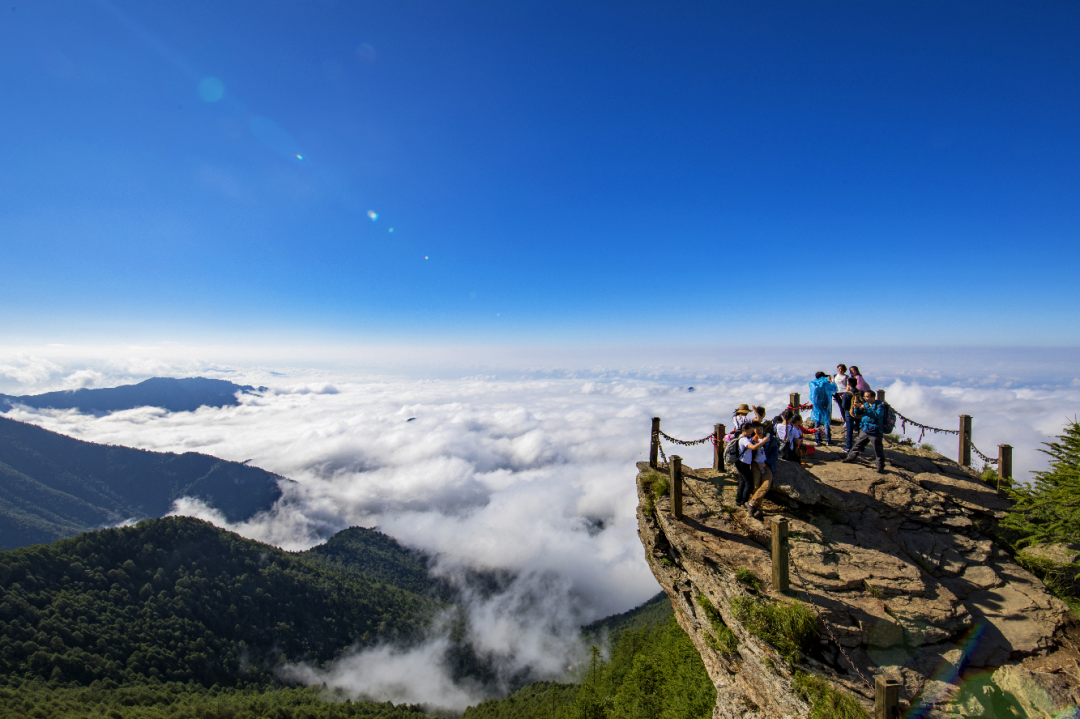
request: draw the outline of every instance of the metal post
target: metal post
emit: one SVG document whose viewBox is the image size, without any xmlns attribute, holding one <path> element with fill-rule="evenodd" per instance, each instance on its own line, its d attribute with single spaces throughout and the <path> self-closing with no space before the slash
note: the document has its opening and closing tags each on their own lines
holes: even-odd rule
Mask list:
<svg viewBox="0 0 1080 719">
<path fill-rule="evenodd" d="M 774 517 L 772 521 L 772 579 L 774 587 L 777 591 L 786 592 L 789 588 L 788 544 L 789 522 L 786 518 Z"/>
<path fill-rule="evenodd" d="M 794 411 L 798 412 L 797 408 L 801 405 L 799 393 L 791 393 L 789 399 L 790 406 L 795 409 Z"/>
<path fill-rule="evenodd" d="M 682 462 L 681 457 L 677 455 L 673 455 L 670 459 L 670 474 L 671 496 L 672 514 L 677 519 L 681 519 L 683 515 L 682 508 Z"/>
<path fill-rule="evenodd" d="M 971 467 L 971 443 L 972 421 L 971 416 L 965 415 L 961 415 L 959 425 L 959 457 L 958 461 L 960 465 L 967 467 Z"/>
<path fill-rule="evenodd" d="M 896 680 L 888 679 L 878 674 L 875 678 L 875 719 L 895 719 L 899 713 L 899 699 L 900 683 Z"/>
<path fill-rule="evenodd" d="M 656 469 L 658 465 L 659 432 L 660 430 L 660 417 L 652 417 L 652 423 L 651 442 L 649 460 L 649 464 L 652 469 Z"/>
<path fill-rule="evenodd" d="M 727 432 L 724 424 L 714 424 L 714 431 L 715 440 L 714 449 L 714 470 L 720 472 L 725 471 L 724 458 L 724 451 L 723 438 Z"/>
<path fill-rule="evenodd" d="M 1011 480 L 1012 476 L 1012 446 L 1007 444 L 999 444 L 998 469 L 998 489 L 1000 492 L 1002 480 Z"/>
<path fill-rule="evenodd" d="M 883 402 L 885 401 L 886 393 L 887 392 L 883 389 L 879 389 L 878 391 L 877 389 L 877 400 Z"/>
</svg>

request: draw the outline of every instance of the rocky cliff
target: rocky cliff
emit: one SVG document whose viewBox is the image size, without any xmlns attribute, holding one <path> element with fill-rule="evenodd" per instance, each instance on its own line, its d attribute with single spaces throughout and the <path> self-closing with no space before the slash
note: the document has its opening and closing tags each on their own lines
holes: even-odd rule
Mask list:
<svg viewBox="0 0 1080 719">
<path fill-rule="evenodd" d="M 762 524 L 734 505 L 735 474 L 684 468 L 683 518 L 673 518 L 664 476 L 639 463 L 639 534 L 652 570 L 675 607 L 677 619 L 695 643 L 719 692 L 713 718 L 854 717 L 872 715 L 874 675 L 900 681 L 901 711 L 905 717 L 1073 717 L 1080 702 L 1080 633 L 1068 608 L 993 540 L 1008 502 L 964 467 L 932 452 L 888 444 L 886 474 L 876 474 L 870 460 L 842 465 L 840 452 L 821 447 L 818 461 L 806 468 L 781 460 Z M 782 595 L 771 584 L 770 519 L 785 516 L 790 525 L 791 589 Z"/>
</svg>

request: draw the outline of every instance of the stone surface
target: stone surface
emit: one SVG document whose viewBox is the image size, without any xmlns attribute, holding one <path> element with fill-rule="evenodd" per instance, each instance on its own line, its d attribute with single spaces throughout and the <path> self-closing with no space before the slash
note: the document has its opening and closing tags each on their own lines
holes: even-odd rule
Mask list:
<svg viewBox="0 0 1080 719">
<path fill-rule="evenodd" d="M 777 601 L 801 601 L 813 607 L 821 619 L 821 643 L 801 668 L 821 674 L 871 709 L 872 692 L 862 680 L 879 673 L 901 681 L 904 703 L 918 702 L 925 717 L 991 716 L 998 706 L 1037 706 L 1035 699 L 1013 697 L 1043 690 L 1058 707 L 1075 695 L 1080 677 L 1061 669 L 1050 682 L 1044 669 L 1032 674 L 1025 667 L 1039 662 L 1071 667 L 1064 659 L 1080 657 L 1059 640 L 1065 626 L 1066 608 L 1032 575 L 993 543 L 992 532 L 1010 504 L 965 468 L 926 450 L 888 449 L 888 472 L 877 475 L 871 461 L 841 464 L 842 451 L 823 446 L 808 468 L 780 461 L 763 523 L 734 506 L 734 477 L 709 470 L 686 470 L 683 520 L 673 519 L 667 497 L 657 500 L 652 516 L 639 507 L 639 533 L 653 571 L 675 606 L 677 619 L 695 643 L 719 692 L 714 717 L 806 717 L 809 707 L 791 692 L 792 668 L 768 644 L 748 633 L 731 615 L 730 600 L 747 592 L 735 572 L 747 568 L 771 587 L 770 517 L 780 515 L 788 518 L 792 592 Z M 738 655 L 726 658 L 710 647 L 710 627 L 696 602 L 698 593 L 707 596 L 739 639 Z M 999 676 L 1012 690 L 986 679 L 986 695 L 965 693 L 956 674 L 961 668 L 984 677 Z"/>
</svg>

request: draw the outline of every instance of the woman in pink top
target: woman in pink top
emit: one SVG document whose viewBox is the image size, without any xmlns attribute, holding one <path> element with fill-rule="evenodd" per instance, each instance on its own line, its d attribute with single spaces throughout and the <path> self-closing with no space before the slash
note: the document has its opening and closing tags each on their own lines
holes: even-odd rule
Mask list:
<svg viewBox="0 0 1080 719">
<path fill-rule="evenodd" d="M 871 387 L 865 380 L 858 368 L 859 367 L 853 366 L 850 369 L 850 374 L 856 378 L 857 385 L 857 389 L 862 392 L 871 391 Z"/>
</svg>

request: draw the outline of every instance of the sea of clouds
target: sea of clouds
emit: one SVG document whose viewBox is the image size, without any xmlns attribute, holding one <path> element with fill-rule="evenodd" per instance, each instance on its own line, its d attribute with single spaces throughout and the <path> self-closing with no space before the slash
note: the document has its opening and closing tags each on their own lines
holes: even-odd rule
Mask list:
<svg viewBox="0 0 1080 719">
<path fill-rule="evenodd" d="M 293 550 L 309 548 L 349 525 L 374 527 L 437 558 L 435 570 L 459 587 L 468 616 L 469 642 L 506 677 L 559 677 L 581 652 L 579 626 L 634 607 L 658 592 L 636 535 L 635 462 L 647 459 L 650 418 L 661 416 L 665 433 L 688 440 L 704 437 L 740 403 L 764 404 L 772 415 L 819 370 L 830 370 L 832 363 L 753 361 L 735 356 L 723 363 L 683 356 L 679 365 L 576 367 L 487 367 L 482 375 L 450 377 L 452 368 L 405 377 L 325 368 L 273 368 L 118 357 L 80 362 L 21 355 L 0 359 L 8 394 L 87 386 L 112 386 L 153 375 L 221 377 L 270 388 L 260 395 L 240 395 L 240 406 L 177 413 L 146 407 L 95 418 L 72 411 L 13 409 L 6 416 L 87 440 L 172 452 L 196 451 L 253 464 L 293 479 L 272 511 L 235 525 L 198 501 L 181 499 L 174 512 L 203 518 L 248 537 Z M 1015 445 L 1018 475 L 1046 466 L 1038 451 L 1080 407 L 1076 365 L 1043 356 L 1024 358 L 943 362 L 931 355 L 902 362 L 892 355 L 862 369 L 902 414 L 934 426 L 955 428 L 959 413 L 975 416 L 974 441 L 985 453 L 995 455 L 998 442 Z M 462 708 L 501 688 L 454 683 L 443 662 L 448 644 L 446 633 L 435 632 L 420 648 L 382 646 L 353 653 L 326 669 L 298 666 L 287 669 L 294 677 L 377 698 Z M 493 594 L 469 585 L 476 570 L 502 572 L 513 579 Z M 712 449 L 708 446 L 675 449 L 691 467 L 710 465 Z M 924 440 L 955 456 L 955 437 L 928 435 Z"/>
</svg>

